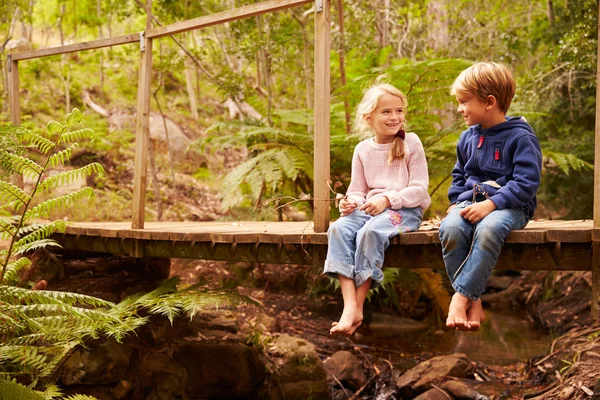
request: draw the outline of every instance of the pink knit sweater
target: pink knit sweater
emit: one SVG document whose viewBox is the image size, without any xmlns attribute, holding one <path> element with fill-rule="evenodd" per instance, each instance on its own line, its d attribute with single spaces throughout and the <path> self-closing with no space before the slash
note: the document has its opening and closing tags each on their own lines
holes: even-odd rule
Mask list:
<svg viewBox="0 0 600 400">
<path fill-rule="evenodd" d="M 377 144 L 372 137 L 357 144 L 353 154 L 351 182 L 347 192 L 348 198 L 356 201 L 359 207 L 367 201 L 385 195 L 389 200 L 392 209 L 420 207 L 424 209 L 430 205 L 431 201 L 428 191 L 429 180 L 427 162 L 422 144 L 418 136 L 414 133 L 406 133 L 405 140 L 405 157 L 401 160 L 394 160 L 392 164 L 388 164 L 390 144 Z"/>
</svg>

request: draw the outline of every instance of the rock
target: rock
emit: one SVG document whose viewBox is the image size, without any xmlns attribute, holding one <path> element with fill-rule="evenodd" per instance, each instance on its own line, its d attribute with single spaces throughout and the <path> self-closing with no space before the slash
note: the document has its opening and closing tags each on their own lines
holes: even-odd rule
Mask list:
<svg viewBox="0 0 600 400">
<path fill-rule="evenodd" d="M 378 337 L 386 337 L 395 336 L 407 333 L 420 332 L 430 328 L 427 324 L 410 319 L 391 315 L 377 313 L 373 313 L 370 321 L 368 325 L 368 334 Z"/>
<path fill-rule="evenodd" d="M 271 400 L 304 400 L 308 399 L 315 400 L 330 400 L 331 398 L 329 387 L 325 379 L 320 381 L 305 381 L 281 384 L 281 389 L 285 393 L 285 397 L 280 390 L 273 390 L 271 393 Z"/>
<path fill-rule="evenodd" d="M 213 330 L 220 330 L 233 333 L 237 333 L 239 330 L 236 314 L 229 310 L 216 310 L 214 311 L 203 311 L 194 318 L 194 323 Z"/>
<path fill-rule="evenodd" d="M 316 349 L 313 344 L 303 339 L 291 336 L 287 334 L 280 334 L 269 350 L 272 352 L 286 357 L 301 356 L 317 356 Z"/>
<path fill-rule="evenodd" d="M 450 380 L 441 385 L 441 388 L 452 394 L 460 399 L 481 400 L 487 400 L 488 398 L 480 394 L 474 389 L 465 383 L 463 382 L 452 380 Z"/>
<path fill-rule="evenodd" d="M 334 381 L 332 377 L 333 376 L 342 383 L 345 388 L 349 388 L 353 390 L 357 390 L 365 384 L 366 378 L 362 365 L 350 351 L 338 351 L 323 363 L 328 376 L 328 380 L 331 385 Z"/>
<path fill-rule="evenodd" d="M 119 382 L 128 368 L 132 353 L 132 349 L 125 345 L 117 342 L 113 339 L 90 341 L 86 348 L 78 347 L 65 362 L 61 368 L 60 373 L 60 383 L 65 386 L 106 384 Z"/>
<path fill-rule="evenodd" d="M 600 378 L 595 384 L 593 389 L 593 393 L 592 400 L 600 400 Z"/>
<path fill-rule="evenodd" d="M 248 398 L 262 384 L 265 374 L 265 366 L 259 357 L 258 351 L 254 348 L 241 344 L 236 344 L 195 340 L 196 339 L 187 339 L 174 354 L 174 358 L 188 371 L 189 379 L 186 385 L 186 395 L 191 398 L 233 398 L 237 397 Z"/>
<path fill-rule="evenodd" d="M 396 382 L 396 387 L 404 397 L 413 397 L 432 388 L 432 383 L 448 376 L 463 378 L 471 374 L 472 370 L 471 362 L 465 354 L 460 353 L 456 353 L 451 355 L 435 357 L 421 363 L 400 376 Z"/>
<path fill-rule="evenodd" d="M 424 393 L 421 394 L 413 399 L 414 400 L 450 400 L 455 399 L 455 397 L 451 395 L 440 389 L 433 388 Z"/>
</svg>

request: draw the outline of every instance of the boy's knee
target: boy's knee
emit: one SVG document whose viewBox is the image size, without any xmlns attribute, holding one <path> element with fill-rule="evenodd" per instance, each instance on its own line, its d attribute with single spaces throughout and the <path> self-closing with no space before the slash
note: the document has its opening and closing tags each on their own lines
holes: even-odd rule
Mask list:
<svg viewBox="0 0 600 400">
<path fill-rule="evenodd" d="M 476 241 L 478 241 L 484 250 L 489 251 L 497 251 L 502 245 L 509 231 L 509 230 L 502 226 L 479 225 L 476 231 Z"/>
</svg>

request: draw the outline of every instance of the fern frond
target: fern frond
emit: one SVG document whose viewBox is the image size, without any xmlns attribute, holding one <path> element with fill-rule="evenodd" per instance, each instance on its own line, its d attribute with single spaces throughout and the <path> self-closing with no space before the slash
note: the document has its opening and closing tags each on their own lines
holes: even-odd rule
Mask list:
<svg viewBox="0 0 600 400">
<path fill-rule="evenodd" d="M 50 120 L 52 121 L 49 121 L 46 127 L 47 130 L 50 135 L 57 135 L 62 133 L 68 127 L 54 120 Z"/>
<path fill-rule="evenodd" d="M 65 398 L 62 399 L 65 400 L 97 400 L 97 398 L 91 396 L 79 394 L 75 394 Z"/>
<path fill-rule="evenodd" d="M 4 219 L 0 219 L 0 239 L 7 239 L 7 238 L 15 236 L 17 230 L 15 226 Z"/>
<path fill-rule="evenodd" d="M 418 274 L 440 311 L 444 313 L 448 310 L 451 299 L 450 295 L 443 284 L 442 275 L 433 270 L 423 269 L 418 269 L 413 272 Z"/>
<path fill-rule="evenodd" d="M 593 170 L 594 166 L 590 163 L 583 160 L 574 155 L 574 154 L 558 152 L 549 150 L 544 150 L 544 158 L 552 160 L 556 163 L 556 166 L 565 174 L 569 174 L 572 170 L 577 172 L 585 170 Z"/>
<path fill-rule="evenodd" d="M 52 141 L 34 132 L 30 131 L 25 131 L 21 136 L 22 140 L 23 140 L 30 146 L 37 148 L 42 154 L 46 155 L 50 153 L 54 149 L 55 145 Z"/>
<path fill-rule="evenodd" d="M 100 175 L 104 175 L 104 168 L 98 163 L 92 163 L 80 168 L 50 176 L 42 181 L 38 187 L 38 190 L 42 191 L 46 191 L 55 187 L 71 183 L 91 175 L 93 173 Z"/>
<path fill-rule="evenodd" d="M 48 238 L 55 233 L 58 232 L 64 233 L 66 229 L 66 222 L 62 220 L 58 220 L 39 226 L 39 228 L 30 233 L 18 240 L 15 246 L 16 249 L 20 249 L 24 246 L 28 245 L 36 241 L 40 241 Z"/>
<path fill-rule="evenodd" d="M 50 239 L 43 239 L 45 240 L 40 240 L 20 246 L 14 245 L 14 255 L 22 255 L 28 252 L 33 251 L 44 248 L 51 247 L 55 247 L 62 248 L 59 243 L 54 240 Z"/>
<path fill-rule="evenodd" d="M 11 166 L 11 171 L 13 171 L 28 177 L 35 179 L 42 173 L 43 173 L 44 169 L 34 161 L 28 158 L 13 154 L 4 151 L 0 151 L 0 162 Z"/>
<path fill-rule="evenodd" d="M 22 257 L 16 261 L 8 264 L 4 277 L 4 283 L 14 283 L 17 281 L 19 273 L 23 270 L 27 269 L 31 266 L 31 262 L 27 257 Z"/>
<path fill-rule="evenodd" d="M 24 205 L 30 201 L 31 197 L 21 189 L 15 185 L 11 184 L 11 183 L 0 180 L 0 203 L 9 202 L 14 200 L 19 202 Z"/>
<path fill-rule="evenodd" d="M 83 196 L 93 197 L 94 193 L 92 189 L 88 187 L 85 187 L 70 194 L 47 200 L 44 202 L 27 211 L 24 218 L 25 222 L 37 217 L 47 217 L 53 210 L 62 208 L 76 204 Z"/>
<path fill-rule="evenodd" d="M 78 143 L 73 143 L 71 146 L 54 154 L 49 158 L 48 162 L 50 166 L 55 167 L 59 165 L 65 165 L 66 162 L 70 161 L 73 151 L 79 148 Z"/>
<path fill-rule="evenodd" d="M 5 400 L 47 400 L 42 394 L 27 387 L 16 382 L 16 380 L 8 380 L 0 378 L 0 393 L 2 393 L 2 399 Z"/>
<path fill-rule="evenodd" d="M 31 290 L 4 285 L 0 285 L 0 301 L 15 304 L 17 300 L 22 304 L 30 304 L 34 303 L 45 304 L 55 304 L 64 303 L 70 305 L 76 304 L 109 308 L 116 307 L 114 303 L 90 296 L 75 293 L 43 290 Z"/>
<path fill-rule="evenodd" d="M 93 139 L 95 135 L 94 130 L 87 128 L 81 129 L 69 132 L 63 133 L 60 138 L 59 143 L 70 143 L 84 139 Z"/>
</svg>

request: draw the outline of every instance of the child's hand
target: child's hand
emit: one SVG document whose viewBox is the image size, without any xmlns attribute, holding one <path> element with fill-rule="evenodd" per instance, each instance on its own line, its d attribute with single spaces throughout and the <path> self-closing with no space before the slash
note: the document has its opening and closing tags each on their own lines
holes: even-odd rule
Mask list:
<svg viewBox="0 0 600 400">
<path fill-rule="evenodd" d="M 355 201 L 347 198 L 343 198 L 345 199 L 340 200 L 339 207 L 340 213 L 341 211 L 341 216 L 345 216 L 351 213 L 356 209 L 357 205 Z"/>
<path fill-rule="evenodd" d="M 488 199 L 482 202 L 475 203 L 467 207 L 460 211 L 460 215 L 471 223 L 474 224 L 481 220 L 497 208 L 494 202 Z"/>
<path fill-rule="evenodd" d="M 388 197 L 383 196 L 367 202 L 359 210 L 364 211 L 369 215 L 374 216 L 378 215 L 384 211 L 387 208 L 391 207 Z"/>
</svg>

